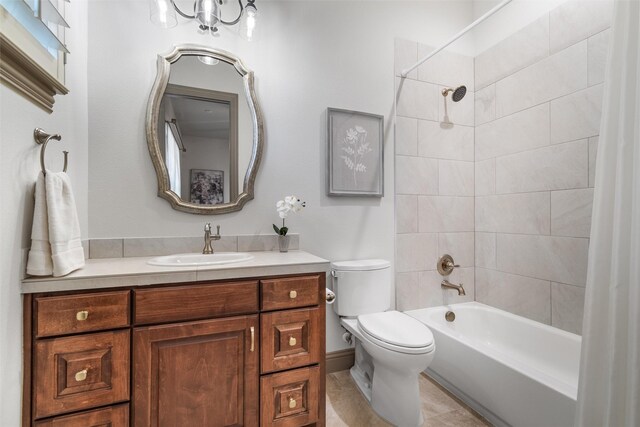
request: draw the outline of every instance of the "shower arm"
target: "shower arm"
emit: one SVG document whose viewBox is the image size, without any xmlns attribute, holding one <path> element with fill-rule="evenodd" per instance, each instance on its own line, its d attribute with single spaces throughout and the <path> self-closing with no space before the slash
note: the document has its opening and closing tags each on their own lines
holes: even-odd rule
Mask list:
<svg viewBox="0 0 640 427">
<path fill-rule="evenodd" d="M 409 73 L 438 53 L 443 50 L 450 45 L 481 23 L 497 12 L 508 4 L 514 0 L 505 0 L 496 6 L 465 28 L 458 33 L 443 45 L 433 51 L 415 64 L 413 66 L 402 71 L 401 76 L 402 78 L 406 78 Z"/>
</svg>

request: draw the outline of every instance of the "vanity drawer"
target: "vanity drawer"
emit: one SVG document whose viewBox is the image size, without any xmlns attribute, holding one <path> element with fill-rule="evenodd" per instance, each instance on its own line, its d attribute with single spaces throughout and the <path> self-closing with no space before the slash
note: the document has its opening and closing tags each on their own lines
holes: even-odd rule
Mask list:
<svg viewBox="0 0 640 427">
<path fill-rule="evenodd" d="M 315 366 L 265 376 L 261 377 L 261 426 L 296 427 L 310 424 L 319 421 L 319 397 L 320 371 L 319 367 Z"/>
<path fill-rule="evenodd" d="M 41 297 L 35 298 L 35 307 L 36 319 L 35 332 L 37 338 L 111 329 L 129 326 L 129 313 L 130 291 L 122 291 L 108 292 L 74 295 Z"/>
<path fill-rule="evenodd" d="M 83 412 L 71 415 L 57 417 L 41 421 L 34 423 L 35 427 L 85 427 L 89 426 L 102 427 L 129 427 L 129 404 L 122 404 L 101 409 Z"/>
<path fill-rule="evenodd" d="M 320 359 L 320 338 L 321 334 L 320 313 L 318 308 L 310 308 L 267 313 L 261 315 L 261 372 L 264 373 L 283 370 L 318 363 Z"/>
<path fill-rule="evenodd" d="M 121 402 L 129 399 L 130 347 L 130 330 L 114 331 L 68 337 L 44 339 L 35 341 L 34 378 L 34 417 L 41 418 Z"/>
<path fill-rule="evenodd" d="M 259 310 L 258 297 L 258 282 L 254 281 L 240 282 L 168 287 L 152 289 L 138 289 L 134 290 L 135 309 L 134 314 L 134 323 L 138 325 L 210 318 L 230 315 L 254 313 Z"/>
<path fill-rule="evenodd" d="M 264 280 L 261 281 L 262 310 L 266 311 L 317 305 L 319 300 L 319 290 L 320 276 L 314 275 L 312 276 L 307 276 L 283 278 Z"/>
</svg>

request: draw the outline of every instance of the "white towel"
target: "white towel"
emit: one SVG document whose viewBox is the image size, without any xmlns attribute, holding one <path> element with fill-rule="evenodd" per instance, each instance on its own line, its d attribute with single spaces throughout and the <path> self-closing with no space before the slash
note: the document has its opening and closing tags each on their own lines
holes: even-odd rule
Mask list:
<svg viewBox="0 0 640 427">
<path fill-rule="evenodd" d="M 84 253 L 81 243 L 80 230 L 75 201 L 68 176 L 64 171 L 58 173 L 47 171 L 46 176 L 40 173 L 36 184 L 34 216 L 32 230 L 32 244 L 27 263 L 27 274 L 40 276 L 44 275 L 63 276 L 75 270 L 84 266 Z"/>
</svg>

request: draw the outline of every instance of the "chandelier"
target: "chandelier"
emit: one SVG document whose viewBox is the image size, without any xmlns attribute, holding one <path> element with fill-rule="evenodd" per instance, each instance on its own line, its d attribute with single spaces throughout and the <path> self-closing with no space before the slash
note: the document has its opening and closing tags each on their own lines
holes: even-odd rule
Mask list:
<svg viewBox="0 0 640 427">
<path fill-rule="evenodd" d="M 150 0 L 150 18 L 153 23 L 165 28 L 175 27 L 178 22 L 177 15 L 190 20 L 195 20 L 200 30 L 204 32 L 217 33 L 221 26 L 232 26 L 239 24 L 240 31 L 249 41 L 253 38 L 256 24 L 257 14 L 257 9 L 255 5 L 255 0 L 247 0 L 245 5 L 242 0 L 238 0 L 240 10 L 236 18 L 232 20 L 225 20 L 222 18 L 223 0 L 195 0 L 193 6 L 193 15 L 184 12 L 177 6 L 174 0 Z"/>
</svg>

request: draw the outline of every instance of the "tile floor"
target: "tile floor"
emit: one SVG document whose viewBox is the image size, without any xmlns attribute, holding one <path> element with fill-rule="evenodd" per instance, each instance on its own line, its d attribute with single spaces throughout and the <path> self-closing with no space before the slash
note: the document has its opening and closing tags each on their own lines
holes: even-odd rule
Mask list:
<svg viewBox="0 0 640 427">
<path fill-rule="evenodd" d="M 327 427 L 385 427 L 391 425 L 376 415 L 360 392 L 350 376 L 349 371 L 345 370 L 327 375 Z M 422 412 L 425 420 L 423 426 L 427 427 L 463 427 L 490 426 L 490 424 L 479 415 L 428 377 L 423 375 L 420 379 L 420 388 L 422 399 Z"/>
</svg>

